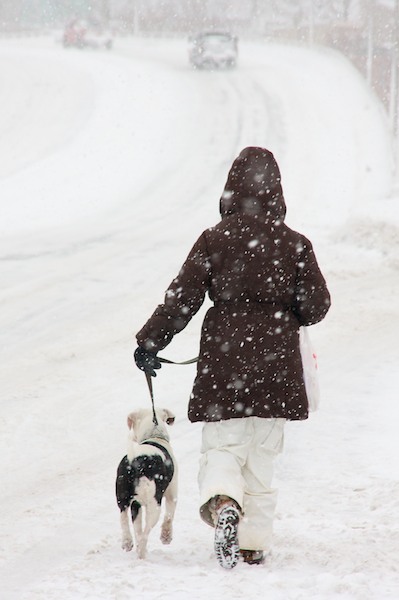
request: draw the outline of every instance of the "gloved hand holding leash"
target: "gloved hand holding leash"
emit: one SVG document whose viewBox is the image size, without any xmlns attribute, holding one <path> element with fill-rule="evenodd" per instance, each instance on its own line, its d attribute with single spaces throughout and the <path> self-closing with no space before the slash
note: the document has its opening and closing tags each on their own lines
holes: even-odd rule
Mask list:
<svg viewBox="0 0 399 600">
<path fill-rule="evenodd" d="M 161 360 L 157 357 L 156 353 L 151 352 L 146 350 L 138 345 L 134 353 L 134 359 L 136 364 L 138 368 L 153 377 L 156 377 L 155 369 L 161 369 Z"/>
</svg>

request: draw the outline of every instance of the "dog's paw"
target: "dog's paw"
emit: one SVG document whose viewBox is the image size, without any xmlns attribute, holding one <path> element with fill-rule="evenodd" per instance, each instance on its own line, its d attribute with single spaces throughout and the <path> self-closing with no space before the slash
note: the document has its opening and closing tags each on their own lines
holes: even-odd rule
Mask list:
<svg viewBox="0 0 399 600">
<path fill-rule="evenodd" d="M 147 548 L 145 543 L 138 543 L 137 546 L 136 551 L 137 549 L 137 555 L 139 559 L 145 559 L 147 554 Z"/>
<path fill-rule="evenodd" d="M 169 528 L 162 528 L 161 530 L 161 534 L 160 538 L 162 543 L 166 545 L 170 544 L 172 540 L 172 529 L 168 527 Z"/>
<path fill-rule="evenodd" d="M 122 546 L 121 544 L 122 549 L 126 551 L 127 552 L 131 551 L 133 548 L 133 542 L 132 538 L 124 538 L 122 541 Z"/>
</svg>

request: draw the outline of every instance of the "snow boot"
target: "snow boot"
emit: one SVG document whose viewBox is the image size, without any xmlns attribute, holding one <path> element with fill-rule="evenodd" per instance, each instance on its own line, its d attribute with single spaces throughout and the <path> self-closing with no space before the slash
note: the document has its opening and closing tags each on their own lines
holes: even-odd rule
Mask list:
<svg viewBox="0 0 399 600">
<path fill-rule="evenodd" d="M 265 561 L 265 554 L 263 551 L 259 550 L 240 550 L 240 553 L 242 557 L 244 562 L 251 565 L 260 565 L 264 563 Z"/>
<path fill-rule="evenodd" d="M 240 552 L 238 540 L 238 527 L 240 516 L 240 511 L 234 505 L 225 505 L 220 510 L 215 528 L 215 537 L 214 546 L 217 559 L 221 567 L 228 569 L 234 568 L 237 564 L 240 556 Z"/>
</svg>

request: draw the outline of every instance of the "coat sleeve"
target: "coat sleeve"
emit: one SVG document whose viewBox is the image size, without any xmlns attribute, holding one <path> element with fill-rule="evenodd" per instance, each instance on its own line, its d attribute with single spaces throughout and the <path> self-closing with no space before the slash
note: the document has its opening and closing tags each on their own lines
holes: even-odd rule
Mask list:
<svg viewBox="0 0 399 600">
<path fill-rule="evenodd" d="M 293 311 L 301 325 L 307 326 L 317 323 L 323 319 L 330 308 L 331 302 L 330 295 L 324 278 L 319 267 L 310 241 L 303 237 L 297 247 L 298 256 L 297 269 L 297 274 L 295 282 L 295 289 Z"/>
<path fill-rule="evenodd" d="M 177 276 L 172 282 L 166 292 L 164 303 L 159 305 L 142 329 L 137 333 L 136 338 L 139 345 L 153 352 L 158 352 L 167 346 L 175 334 L 183 330 L 202 305 L 206 292 L 209 288 L 210 278 L 210 263 L 205 236 L 204 232 L 194 245 Z"/>
</svg>

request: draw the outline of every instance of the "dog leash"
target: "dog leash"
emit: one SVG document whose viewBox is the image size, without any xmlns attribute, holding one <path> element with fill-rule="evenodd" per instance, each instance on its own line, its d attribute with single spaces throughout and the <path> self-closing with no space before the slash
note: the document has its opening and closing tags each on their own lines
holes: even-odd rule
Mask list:
<svg viewBox="0 0 399 600">
<path fill-rule="evenodd" d="M 152 378 L 149 373 L 145 371 L 145 374 L 150 394 L 152 406 L 153 418 L 153 422 L 155 426 L 158 426 L 158 421 L 156 415 L 154 401 L 153 387 L 152 382 Z M 169 360 L 164 358 L 158 357 L 159 361 L 162 363 L 179 365 L 183 365 L 192 364 L 198 361 L 198 357 L 193 358 L 186 361 L 178 362 Z"/>
<path fill-rule="evenodd" d="M 162 363 L 179 365 L 183 365 L 192 364 L 196 362 L 198 362 L 199 357 L 197 355 L 197 357 L 184 361 L 180 362 L 172 361 L 164 358 L 158 357 L 159 361 Z"/>
</svg>

